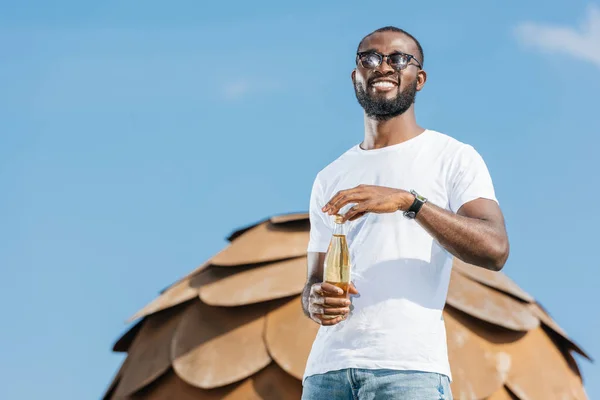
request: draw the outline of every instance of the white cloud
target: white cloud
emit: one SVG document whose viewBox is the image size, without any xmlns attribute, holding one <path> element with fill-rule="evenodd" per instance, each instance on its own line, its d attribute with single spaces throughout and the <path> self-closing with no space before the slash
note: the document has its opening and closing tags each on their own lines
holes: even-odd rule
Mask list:
<svg viewBox="0 0 600 400">
<path fill-rule="evenodd" d="M 231 101 L 239 100 L 245 98 L 250 95 L 269 93 L 281 89 L 281 85 L 278 82 L 269 80 L 249 79 L 243 79 L 241 80 L 229 82 L 223 85 L 221 89 L 221 93 L 224 99 Z"/>
<path fill-rule="evenodd" d="M 591 62 L 600 68 L 600 8 L 592 4 L 587 11 L 586 19 L 579 28 L 575 28 L 566 26 L 559 26 L 534 22 L 524 22 L 516 27 L 515 33 L 520 41 L 525 45 L 542 51 L 548 53 L 555 53 L 568 55 Z"/>
</svg>

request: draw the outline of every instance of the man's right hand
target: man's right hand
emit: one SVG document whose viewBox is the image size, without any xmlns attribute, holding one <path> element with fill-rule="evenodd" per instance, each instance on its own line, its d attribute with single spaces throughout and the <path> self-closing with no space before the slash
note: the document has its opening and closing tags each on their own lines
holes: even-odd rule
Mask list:
<svg viewBox="0 0 600 400">
<path fill-rule="evenodd" d="M 324 326 L 329 326 L 337 324 L 346 318 L 350 311 L 350 300 L 345 297 L 338 297 L 343 295 L 343 290 L 331 284 L 323 282 L 324 283 L 316 283 L 311 286 L 308 311 L 311 319 Z M 354 286 L 350 284 L 349 293 L 359 294 Z"/>
</svg>

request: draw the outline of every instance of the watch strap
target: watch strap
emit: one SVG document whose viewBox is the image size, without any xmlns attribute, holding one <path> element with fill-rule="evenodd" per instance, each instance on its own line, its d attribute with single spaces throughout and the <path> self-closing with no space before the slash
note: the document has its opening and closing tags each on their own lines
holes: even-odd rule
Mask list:
<svg viewBox="0 0 600 400">
<path fill-rule="evenodd" d="M 424 197 L 420 195 L 415 191 L 411 189 L 410 193 L 414 195 L 415 199 L 411 206 L 410 206 L 408 210 L 405 211 L 403 215 L 408 218 L 410 219 L 414 219 L 415 218 L 422 207 L 427 201 L 428 200 Z"/>
</svg>

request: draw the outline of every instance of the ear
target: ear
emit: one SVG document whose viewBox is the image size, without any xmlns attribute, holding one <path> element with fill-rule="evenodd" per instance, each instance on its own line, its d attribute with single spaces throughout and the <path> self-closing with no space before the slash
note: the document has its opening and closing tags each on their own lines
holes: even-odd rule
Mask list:
<svg viewBox="0 0 600 400">
<path fill-rule="evenodd" d="M 427 75 L 426 71 L 420 69 L 417 75 L 417 91 L 421 91 L 425 84 L 427 79 Z"/>
<path fill-rule="evenodd" d="M 351 78 L 354 85 L 356 80 L 356 79 L 355 75 L 356 77 L 356 69 L 354 69 L 353 71 L 352 69 Z"/>
</svg>

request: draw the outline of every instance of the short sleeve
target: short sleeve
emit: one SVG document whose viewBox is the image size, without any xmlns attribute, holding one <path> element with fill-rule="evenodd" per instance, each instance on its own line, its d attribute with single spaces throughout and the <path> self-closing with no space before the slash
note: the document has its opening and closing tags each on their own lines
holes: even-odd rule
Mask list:
<svg viewBox="0 0 600 400">
<path fill-rule="evenodd" d="M 310 223 L 310 229 L 309 242 L 307 250 L 309 252 L 326 252 L 328 248 L 332 233 L 332 229 L 328 221 L 327 216 L 321 209 L 326 204 L 323 200 L 324 196 L 318 175 L 313 184 L 310 199 L 309 213 Z"/>
<path fill-rule="evenodd" d="M 489 199 L 498 202 L 492 180 L 488 168 L 480 154 L 471 145 L 464 145 L 453 160 L 448 178 L 449 198 L 449 206 L 451 211 L 455 213 L 466 203 L 479 198 Z"/>
</svg>

